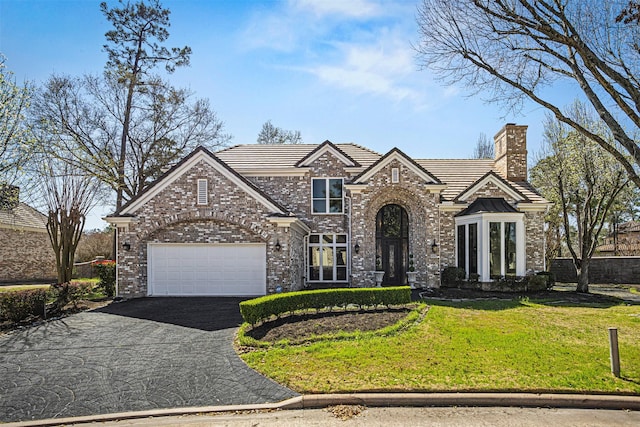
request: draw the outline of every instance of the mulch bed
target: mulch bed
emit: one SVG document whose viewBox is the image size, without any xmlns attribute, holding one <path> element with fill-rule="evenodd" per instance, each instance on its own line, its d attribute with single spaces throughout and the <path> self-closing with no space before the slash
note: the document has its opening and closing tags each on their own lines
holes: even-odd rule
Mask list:
<svg viewBox="0 0 640 427">
<path fill-rule="evenodd" d="M 285 339 L 296 342 L 304 340 L 315 335 L 323 335 L 342 331 L 347 332 L 359 331 L 363 332 L 381 329 L 394 324 L 406 317 L 412 309 L 411 307 L 361 311 L 338 311 L 314 313 L 287 316 L 273 321 L 266 322 L 246 332 L 248 336 L 261 341 L 274 342 Z"/>
<path fill-rule="evenodd" d="M 361 311 L 337 311 L 285 316 L 279 319 L 263 323 L 247 331 L 247 335 L 260 341 L 273 342 L 286 339 L 292 342 L 303 342 L 310 337 L 340 332 L 369 331 L 381 329 L 396 323 L 408 315 L 410 307 Z M 611 304 L 619 304 L 620 300 L 612 296 L 594 293 L 584 294 L 571 291 L 563 291 L 553 290 L 529 293 L 491 292 L 452 288 L 440 288 L 427 291 L 413 290 L 413 296 L 415 300 L 430 299 L 450 301 L 494 300 L 516 300 L 520 298 L 525 298 L 572 303 Z"/>
<path fill-rule="evenodd" d="M 574 291 L 556 290 L 552 290 L 524 293 L 494 292 L 453 288 L 439 288 L 420 291 L 414 291 L 414 298 L 419 299 L 421 294 L 423 298 L 430 299 L 438 299 L 454 301 L 459 300 L 485 300 L 489 299 L 508 300 L 513 300 L 521 298 L 528 298 L 534 300 L 559 300 L 576 303 L 619 303 L 621 300 L 613 296 L 597 293 L 579 293 Z"/>
</svg>

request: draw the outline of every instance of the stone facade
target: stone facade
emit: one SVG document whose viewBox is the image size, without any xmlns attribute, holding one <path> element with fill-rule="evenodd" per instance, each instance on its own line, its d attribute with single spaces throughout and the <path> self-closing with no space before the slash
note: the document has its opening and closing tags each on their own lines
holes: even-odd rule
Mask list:
<svg viewBox="0 0 640 427">
<path fill-rule="evenodd" d="M 494 136 L 495 148 L 495 166 L 498 171 L 510 181 L 527 181 L 527 161 L 526 136 L 527 126 L 511 124 L 507 124 Z"/>
<path fill-rule="evenodd" d="M 148 244 L 183 243 L 210 245 L 254 243 L 264 244 L 266 249 L 266 293 L 297 290 L 310 286 L 375 286 L 374 273 L 380 253 L 380 239 L 377 235 L 377 216 L 385 206 L 398 205 L 406 212 L 408 232 L 403 241 L 407 252 L 399 262 L 406 269 L 409 253 L 414 261 L 418 287 L 439 287 L 442 268 L 456 265 L 456 215 L 479 198 L 501 198 L 519 211 L 523 222 L 526 271 L 533 272 L 544 269 L 543 217 L 547 203 L 521 181 L 526 177 L 526 126 L 507 125 L 496 137 L 496 163 L 479 162 L 476 170 L 463 172 L 464 180 L 445 170 L 454 184 L 442 180 L 395 148 L 382 157 L 359 146 L 344 146 L 361 160 L 353 160 L 340 147 L 328 142 L 315 146 L 294 146 L 291 150 L 302 154 L 287 162 L 276 155 L 268 159 L 269 147 L 260 147 L 261 154 L 250 160 L 235 154 L 234 148 L 216 155 L 199 148 L 170 171 L 166 176 L 108 220 L 118 227 L 118 295 L 125 297 L 142 297 L 149 293 Z M 346 248 L 347 278 L 320 283 L 310 279 L 311 238 L 322 234 L 347 236 L 339 248 Z M 334 213 L 313 213 L 312 183 L 314 178 L 342 179 L 342 211 Z M 198 205 L 198 180 L 207 181 L 206 204 Z M 338 252 L 323 253 L 321 262 L 336 267 Z M 245 147 L 242 152 L 253 153 Z"/>
</svg>

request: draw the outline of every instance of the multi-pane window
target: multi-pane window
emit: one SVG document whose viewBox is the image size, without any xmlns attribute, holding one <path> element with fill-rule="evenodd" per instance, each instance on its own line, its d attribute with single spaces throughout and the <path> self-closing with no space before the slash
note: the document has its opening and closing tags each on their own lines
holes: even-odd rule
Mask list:
<svg viewBox="0 0 640 427">
<path fill-rule="evenodd" d="M 467 272 L 467 276 L 478 273 L 478 223 L 471 223 L 469 224 L 459 225 L 457 228 L 457 243 L 458 267 L 463 269 Z"/>
<path fill-rule="evenodd" d="M 312 213 L 343 213 L 343 178 L 312 178 Z"/>
<path fill-rule="evenodd" d="M 308 255 L 308 281 L 340 282 L 347 281 L 347 234 L 313 234 L 309 236 Z"/>
<path fill-rule="evenodd" d="M 490 222 L 490 276 L 516 275 L 516 222 Z"/>
<path fill-rule="evenodd" d="M 480 281 L 494 280 L 502 276 L 521 276 L 525 274 L 526 259 L 524 251 L 524 226 L 521 213 L 506 214 L 498 213 L 487 213 L 478 215 L 460 217 L 456 218 L 455 241 L 456 266 L 465 270 L 468 279 L 477 275 Z"/>
</svg>

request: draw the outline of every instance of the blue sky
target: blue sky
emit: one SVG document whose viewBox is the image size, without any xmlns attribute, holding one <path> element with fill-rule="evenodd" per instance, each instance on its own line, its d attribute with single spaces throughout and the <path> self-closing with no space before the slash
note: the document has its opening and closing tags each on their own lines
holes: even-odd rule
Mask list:
<svg viewBox="0 0 640 427">
<path fill-rule="evenodd" d="M 208 98 L 233 138 L 231 144 L 254 143 L 263 123 L 270 119 L 274 125 L 290 130 L 299 130 L 305 143 L 319 143 L 327 139 L 336 143 L 353 142 L 384 153 L 396 146 L 414 158 L 469 158 L 481 132 L 491 138 L 507 122 L 529 125 L 528 144 L 530 163 L 540 148 L 544 110 L 533 105 L 525 105 L 521 116 L 506 115 L 499 105 L 486 104 L 478 97 L 468 98 L 464 87 L 442 86 L 429 71 L 419 71 L 411 44 L 418 41 L 415 17 L 418 0 L 301 0 L 297 1 L 163 0 L 162 5 L 171 10 L 170 37 L 166 46 L 190 46 L 193 50 L 190 67 L 179 69 L 168 78 L 176 86 L 190 88 L 198 97 Z M 6 58 L 6 66 L 18 79 L 42 83 L 53 73 L 76 75 L 102 72 L 106 59 L 102 46 L 110 26 L 99 10 L 99 1 L 81 0 L 1 0 L 0 5 L 0 51 Z M 88 228 L 103 227 L 102 223 L 94 218 L 88 224 Z M 93 217 L 109 212 L 108 208 L 101 208 Z"/>
</svg>

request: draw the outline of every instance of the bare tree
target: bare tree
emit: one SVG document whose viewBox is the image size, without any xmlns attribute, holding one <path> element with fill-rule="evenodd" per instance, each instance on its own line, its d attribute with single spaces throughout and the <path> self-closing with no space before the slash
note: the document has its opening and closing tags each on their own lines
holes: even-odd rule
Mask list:
<svg viewBox="0 0 640 427">
<path fill-rule="evenodd" d="M 303 143 L 300 131 L 289 131 L 273 125 L 269 119 L 268 121 L 264 123 L 257 138 L 257 142 L 260 144 L 299 144 Z"/>
<path fill-rule="evenodd" d="M 135 97 L 140 94 L 152 69 L 161 64 L 169 74 L 177 67 L 189 65 L 191 50 L 189 46 L 169 49 L 158 44 L 165 41 L 169 36 L 168 28 L 170 11 L 163 8 L 158 0 L 149 0 L 148 4 L 141 0 L 134 4 L 120 0 L 121 7 L 109 8 L 105 1 L 100 4 L 101 11 L 112 24 L 114 28 L 105 34 L 108 43 L 103 46 L 109 57 L 106 67 L 106 72 L 116 77 L 119 83 L 126 88 L 120 135 L 120 149 L 118 153 L 116 209 L 120 208 L 124 201 L 127 149 Z"/>
<path fill-rule="evenodd" d="M 494 143 L 487 138 L 486 134 L 480 133 L 472 158 L 477 159 L 494 159 Z"/>
<path fill-rule="evenodd" d="M 420 40 L 416 48 L 421 65 L 435 71 L 440 78 L 451 84 L 464 84 L 474 93 L 485 93 L 490 101 L 503 102 L 507 108 L 517 110 L 526 98 L 544 107 L 559 121 L 569 126 L 610 153 L 624 168 L 636 185 L 640 186 L 640 148 L 638 141 L 640 122 L 640 64 L 638 60 L 640 32 L 639 2 L 631 1 L 624 9 L 619 2 L 604 2 L 600 0 L 499 0 L 423 0 L 418 13 Z M 572 118 L 568 110 L 554 103 L 554 92 L 547 89 L 557 84 L 570 84 L 590 103 L 613 136 L 610 141 Z"/>
<path fill-rule="evenodd" d="M 30 98 L 32 94 L 32 87 L 28 84 L 21 86 L 17 84 L 11 72 L 7 70 L 4 64 L 4 57 L 0 56 L 0 184 L 9 184 L 15 181 L 16 174 L 28 159 L 28 154 L 32 144 L 31 135 L 25 119 L 26 112 L 29 106 Z"/>
<path fill-rule="evenodd" d="M 106 259 L 113 259 L 112 248 L 112 243 L 113 230 L 108 228 L 104 230 L 94 230 L 84 231 L 76 249 L 76 254 L 75 259 L 79 262 L 86 262 L 91 261 L 99 257 L 103 257 Z"/>
<path fill-rule="evenodd" d="M 600 234 L 616 201 L 628 187 L 629 180 L 622 166 L 609 154 L 600 149 L 596 143 L 553 117 L 549 117 L 545 125 L 546 155 L 531 169 L 531 181 L 549 201 L 553 202 L 555 206 L 548 212 L 547 223 L 561 229 L 561 235 L 572 258 L 578 278 L 577 292 L 588 292 L 590 261 L 598 244 Z M 607 127 L 588 110 L 583 104 L 575 103 L 569 113 L 573 120 L 613 144 L 612 136 Z"/>
<path fill-rule="evenodd" d="M 158 78 L 150 77 L 144 90 L 138 94 L 135 107 L 130 110 L 124 176 L 120 175 L 120 163 L 116 160 L 121 157 L 120 128 L 125 119 L 127 88 L 108 75 L 104 77 L 88 76 L 77 78 L 65 76 L 52 76 L 35 98 L 33 108 L 34 126 L 49 137 L 48 141 L 55 149 L 51 152 L 73 166 L 97 178 L 114 191 L 122 190 L 123 201 L 127 201 L 141 192 L 154 180 L 160 176 L 165 168 L 178 160 L 187 152 L 200 145 L 213 149 L 226 143 L 230 137 L 223 133 L 223 125 L 206 99 L 192 99 L 193 94 L 187 90 L 175 88 Z"/>
</svg>

